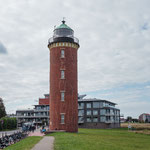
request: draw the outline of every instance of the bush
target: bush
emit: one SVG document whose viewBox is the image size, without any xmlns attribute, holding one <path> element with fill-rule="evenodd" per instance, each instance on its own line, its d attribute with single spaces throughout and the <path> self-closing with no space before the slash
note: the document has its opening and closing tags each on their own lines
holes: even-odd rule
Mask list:
<svg viewBox="0 0 150 150">
<path fill-rule="evenodd" d="M 5 106 L 4 105 L 3 100 L 4 99 L 0 98 L 0 120 L 1 118 L 6 116 Z"/>
<path fill-rule="evenodd" d="M 4 117 L 0 119 L 0 131 L 4 130 L 8 130 L 7 129 L 9 130 L 14 129 L 17 127 L 17 122 L 16 118 L 15 118 Z"/>
</svg>

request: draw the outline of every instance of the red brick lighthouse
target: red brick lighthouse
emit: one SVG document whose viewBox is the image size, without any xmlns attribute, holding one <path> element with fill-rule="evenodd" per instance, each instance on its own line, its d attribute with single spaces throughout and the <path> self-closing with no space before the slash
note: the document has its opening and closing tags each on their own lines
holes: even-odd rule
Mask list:
<svg viewBox="0 0 150 150">
<path fill-rule="evenodd" d="M 53 37 L 49 39 L 48 47 L 50 51 L 50 129 L 53 130 L 64 130 L 68 132 L 78 132 L 78 99 L 77 70 L 77 51 L 79 47 L 79 41 L 78 39 L 74 37 L 74 32 L 71 28 L 66 25 L 64 20 L 63 20 L 61 25 L 55 28 L 54 31 Z"/>
</svg>

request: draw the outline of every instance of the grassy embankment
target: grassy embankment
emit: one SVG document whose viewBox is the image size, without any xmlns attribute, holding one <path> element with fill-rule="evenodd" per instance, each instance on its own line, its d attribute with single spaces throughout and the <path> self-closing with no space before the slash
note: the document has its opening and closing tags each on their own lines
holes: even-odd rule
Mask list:
<svg viewBox="0 0 150 150">
<path fill-rule="evenodd" d="M 43 137 L 37 136 L 31 136 L 33 137 L 28 137 L 20 141 L 19 142 L 12 145 L 4 149 L 5 150 L 31 150 L 32 146 L 33 148 L 35 144 L 39 142 L 42 138 Z"/>
<path fill-rule="evenodd" d="M 150 134 L 150 123 L 130 123 L 130 125 L 134 128 L 133 132 L 146 134 Z M 121 126 L 123 128 L 128 128 L 128 123 L 122 123 Z"/>
<path fill-rule="evenodd" d="M 140 130 L 145 129 L 150 130 L 150 123 L 129 123 L 131 126 L 138 130 L 139 130 L 142 129 Z M 121 123 L 121 127 L 124 128 L 128 128 L 128 123 Z"/>
<path fill-rule="evenodd" d="M 54 144 L 55 150 L 150 150 L 150 137 L 149 135 L 141 134 L 137 134 L 132 132 L 128 132 L 128 130 L 126 129 L 79 129 L 79 133 L 57 133 L 49 134 L 55 137 L 55 142 Z"/>
</svg>

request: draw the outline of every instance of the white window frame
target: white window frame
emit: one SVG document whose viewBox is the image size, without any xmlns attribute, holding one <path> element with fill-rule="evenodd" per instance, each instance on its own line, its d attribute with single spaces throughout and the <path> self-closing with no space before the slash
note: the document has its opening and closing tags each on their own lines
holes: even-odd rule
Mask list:
<svg viewBox="0 0 150 150">
<path fill-rule="evenodd" d="M 65 79 L 65 70 L 61 70 L 61 79 Z"/>
<path fill-rule="evenodd" d="M 61 97 L 61 101 L 65 101 L 65 91 L 60 91 Z"/>
<path fill-rule="evenodd" d="M 61 58 L 65 58 L 65 53 L 64 49 L 61 49 Z"/>
<path fill-rule="evenodd" d="M 61 124 L 65 124 L 65 113 L 61 113 L 60 115 L 61 119 Z"/>
</svg>

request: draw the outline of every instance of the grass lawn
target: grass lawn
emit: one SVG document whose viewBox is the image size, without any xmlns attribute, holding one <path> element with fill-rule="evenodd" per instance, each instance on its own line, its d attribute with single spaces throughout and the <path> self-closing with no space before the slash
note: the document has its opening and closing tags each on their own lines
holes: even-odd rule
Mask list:
<svg viewBox="0 0 150 150">
<path fill-rule="evenodd" d="M 55 150 L 150 150 L 150 135 L 141 134 L 137 134 L 132 132 L 128 132 L 128 130 L 122 129 L 79 129 L 79 132 L 77 133 L 57 133 L 49 134 L 55 137 L 55 141 L 54 146 Z"/>
<path fill-rule="evenodd" d="M 31 150 L 32 147 L 42 139 L 42 137 L 38 136 L 31 136 L 33 137 L 28 137 L 10 146 L 4 149 L 5 150 Z"/>
</svg>

